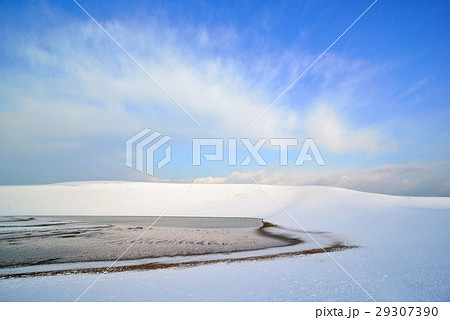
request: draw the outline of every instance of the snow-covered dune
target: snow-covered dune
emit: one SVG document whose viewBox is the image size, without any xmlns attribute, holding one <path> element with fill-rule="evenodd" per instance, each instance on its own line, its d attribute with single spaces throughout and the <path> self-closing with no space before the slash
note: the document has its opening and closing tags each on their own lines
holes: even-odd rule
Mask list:
<svg viewBox="0 0 450 320">
<path fill-rule="evenodd" d="M 76 182 L 59 184 L 20 186 L 0 186 L 0 215 L 47 215 L 51 214 L 66 215 L 161 215 L 170 207 L 165 214 L 169 216 L 179 215 L 184 216 L 236 216 L 267 217 L 281 211 L 276 202 L 287 209 L 292 207 L 299 215 L 320 214 L 327 214 L 344 209 L 357 209 L 361 212 L 378 207 L 405 206 L 419 208 L 450 209 L 450 198 L 402 197 L 367 193 L 338 188 L 317 186 L 278 186 L 242 184 L 229 185 L 221 184 L 199 184 L 195 185 L 164 183 L 122 182 Z"/>
<path fill-rule="evenodd" d="M 406 301 L 411 300 L 450 301 L 450 238 L 447 233 L 450 222 L 450 198 L 410 197 L 391 196 L 359 192 L 337 188 L 313 186 L 260 186 L 256 185 L 170 184 L 126 182 L 91 182 L 28 186 L 0 186 L 0 215 L 118 215 L 185 216 L 258 217 L 279 225 L 310 230 L 331 232 L 360 248 L 330 253 L 358 283 L 354 281 L 326 254 L 292 258 L 283 258 L 267 261 L 224 264 L 155 272 L 131 272 L 120 275 L 107 275 L 86 294 L 85 300 L 231 300 L 238 301 L 293 300 L 302 301 L 351 300 Z M 95 279 L 95 275 L 74 275 L 46 279 L 42 278 L 1 280 L 0 300 L 73 300 Z M 46 292 L 38 297 L 31 293 L 39 288 Z M 129 287 L 129 282 L 141 285 Z"/>
</svg>

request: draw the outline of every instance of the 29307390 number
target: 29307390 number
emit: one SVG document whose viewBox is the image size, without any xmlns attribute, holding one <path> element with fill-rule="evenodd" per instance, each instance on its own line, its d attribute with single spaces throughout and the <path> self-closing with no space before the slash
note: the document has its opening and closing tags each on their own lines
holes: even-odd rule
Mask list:
<svg viewBox="0 0 450 320">
<path fill-rule="evenodd" d="M 377 311 L 375 315 L 380 317 L 395 316 L 418 316 L 416 317 L 425 316 L 438 316 L 438 307 L 398 307 L 376 307 Z"/>
</svg>

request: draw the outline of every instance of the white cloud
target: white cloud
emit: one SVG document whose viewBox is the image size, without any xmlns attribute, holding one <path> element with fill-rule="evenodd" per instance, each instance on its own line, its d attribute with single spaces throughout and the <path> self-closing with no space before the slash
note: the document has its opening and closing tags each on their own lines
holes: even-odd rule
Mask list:
<svg viewBox="0 0 450 320">
<path fill-rule="evenodd" d="M 198 42 L 188 46 L 183 39 L 182 31 L 162 26 L 138 26 L 112 21 L 104 25 L 201 124 L 199 128 L 94 24 L 90 22 L 70 24 L 64 28 L 52 31 L 44 38 L 40 36 L 30 36 L 18 44 L 12 44 L 14 54 L 19 54 L 29 70 L 2 70 L 3 79 L 17 79 L 6 83 L 2 95 L 11 107 L 11 112 L 3 111 L 0 121 L 7 141 L 30 139 L 37 143 L 50 137 L 63 139 L 68 137 L 98 135 L 106 137 L 112 133 L 126 136 L 146 126 L 150 126 L 187 139 L 193 136 L 216 137 L 293 137 L 308 136 L 319 139 L 328 150 L 339 153 L 379 151 L 380 139 L 374 129 L 353 129 L 346 123 L 344 115 L 325 107 L 300 106 L 310 110 L 308 118 L 300 121 L 295 110 L 299 106 L 280 102 L 254 126 L 250 125 L 265 109 L 290 80 L 293 74 L 279 82 L 287 68 L 295 60 L 308 60 L 300 55 L 294 56 L 290 53 L 275 59 L 264 56 L 256 57 L 250 66 L 237 59 L 234 54 L 219 56 L 208 53 L 207 47 L 214 48 L 219 46 L 218 38 L 233 47 L 237 36 L 232 31 L 202 29 L 196 36 Z M 334 70 L 327 68 L 325 78 Z M 296 71 L 301 63 L 296 62 L 294 67 Z M 197 30 L 189 30 L 194 34 Z"/>
<path fill-rule="evenodd" d="M 322 104 L 309 111 L 304 121 L 305 129 L 309 137 L 313 138 L 320 147 L 337 154 L 344 154 L 356 152 L 366 152 L 372 154 L 378 153 L 387 148 L 382 146 L 382 138 L 377 130 L 370 128 L 353 128 L 337 111 L 337 110 L 329 105 Z"/>
</svg>

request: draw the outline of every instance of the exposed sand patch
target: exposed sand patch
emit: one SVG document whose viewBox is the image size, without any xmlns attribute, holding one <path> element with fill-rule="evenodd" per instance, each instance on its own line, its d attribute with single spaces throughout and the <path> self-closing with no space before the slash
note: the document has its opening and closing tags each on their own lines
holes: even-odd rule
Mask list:
<svg viewBox="0 0 450 320">
<path fill-rule="evenodd" d="M 61 263 L 103 261 L 115 260 L 132 244 L 134 245 L 120 258 L 124 260 L 130 260 L 161 257 L 199 255 L 207 254 L 254 250 L 288 245 L 292 243 L 289 239 L 265 236 L 258 231 L 262 225 L 261 219 L 221 218 L 208 219 L 202 218 L 162 218 L 149 230 L 145 232 L 148 226 L 154 221 L 154 217 L 148 219 L 129 217 L 122 219 L 108 219 L 108 217 L 78 217 L 78 222 L 71 218 L 52 217 L 50 218 L 36 218 L 32 220 L 22 220 L 4 219 L 0 223 L 0 268 L 11 267 L 19 267 L 52 263 Z"/>
<path fill-rule="evenodd" d="M 98 272 L 106 270 L 104 264 L 97 267 L 88 266 L 76 267 L 72 264 L 115 261 L 120 255 L 121 265 L 116 265 L 109 271 L 142 270 L 182 266 L 186 267 L 221 261 L 257 260 L 282 256 L 318 253 L 323 252 L 316 244 L 309 242 L 307 235 L 300 231 L 287 229 L 265 222 L 257 218 L 237 218 L 161 217 L 149 231 L 147 227 L 155 221 L 157 217 L 4 217 L 0 218 L 0 277 L 27 275 L 56 274 L 69 271 L 80 270 Z M 326 235 L 322 237 L 323 245 L 328 251 L 339 250 L 351 247 L 332 239 Z M 283 251 L 262 252 L 267 249 L 291 247 Z M 228 256 L 239 252 L 254 252 L 248 255 Z M 197 257 L 195 262 L 185 257 Z M 123 264 L 124 260 L 132 263 Z"/>
</svg>

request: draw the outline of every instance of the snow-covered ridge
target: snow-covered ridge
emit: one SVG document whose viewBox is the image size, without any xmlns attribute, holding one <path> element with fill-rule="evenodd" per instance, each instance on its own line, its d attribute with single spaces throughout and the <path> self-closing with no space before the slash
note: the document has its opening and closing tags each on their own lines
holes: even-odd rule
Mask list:
<svg viewBox="0 0 450 320">
<path fill-rule="evenodd" d="M 313 186 L 272 186 L 244 185 L 181 184 L 124 182 L 85 182 L 35 186 L 0 186 L 0 215 L 24 219 L 21 215 L 127 215 L 180 216 L 257 217 L 288 229 L 327 232 L 358 248 L 332 253 L 333 257 L 378 301 L 449 301 L 449 247 L 448 226 L 450 222 L 450 198 L 401 197 L 366 193 L 337 188 Z M 115 300 L 218 300 L 272 301 L 279 300 L 311 301 L 370 300 L 365 292 L 325 254 L 310 256 L 214 265 L 157 272 L 130 272 L 101 279 L 103 285 L 95 286 L 85 299 L 108 299 L 113 291 Z M 1 280 L 0 300 L 74 300 L 98 275 L 78 275 Z M 320 233 L 310 233 L 315 239 Z M 102 298 L 106 288 L 108 295 Z M 11 217 L 2 217 L 6 222 Z M 168 290 L 154 290 L 161 287 Z M 281 209 L 277 202 L 287 211 Z"/>
<path fill-rule="evenodd" d="M 17 186 L 0 186 L 0 215 L 160 215 L 175 203 L 165 215 L 172 216 L 241 216 L 266 218 L 280 213 L 281 209 L 273 200 L 274 199 L 287 210 L 295 211 L 296 215 L 320 214 L 356 210 L 360 212 L 371 211 L 375 208 L 391 207 L 411 207 L 437 209 L 450 209 L 450 198 L 393 196 L 367 193 L 339 188 L 319 186 L 279 186 L 263 185 L 262 190 L 258 185 L 244 184 L 187 184 L 103 181 L 101 182 L 73 182 L 45 185 Z M 177 200 L 186 190 L 188 190 L 181 199 Z"/>
</svg>

